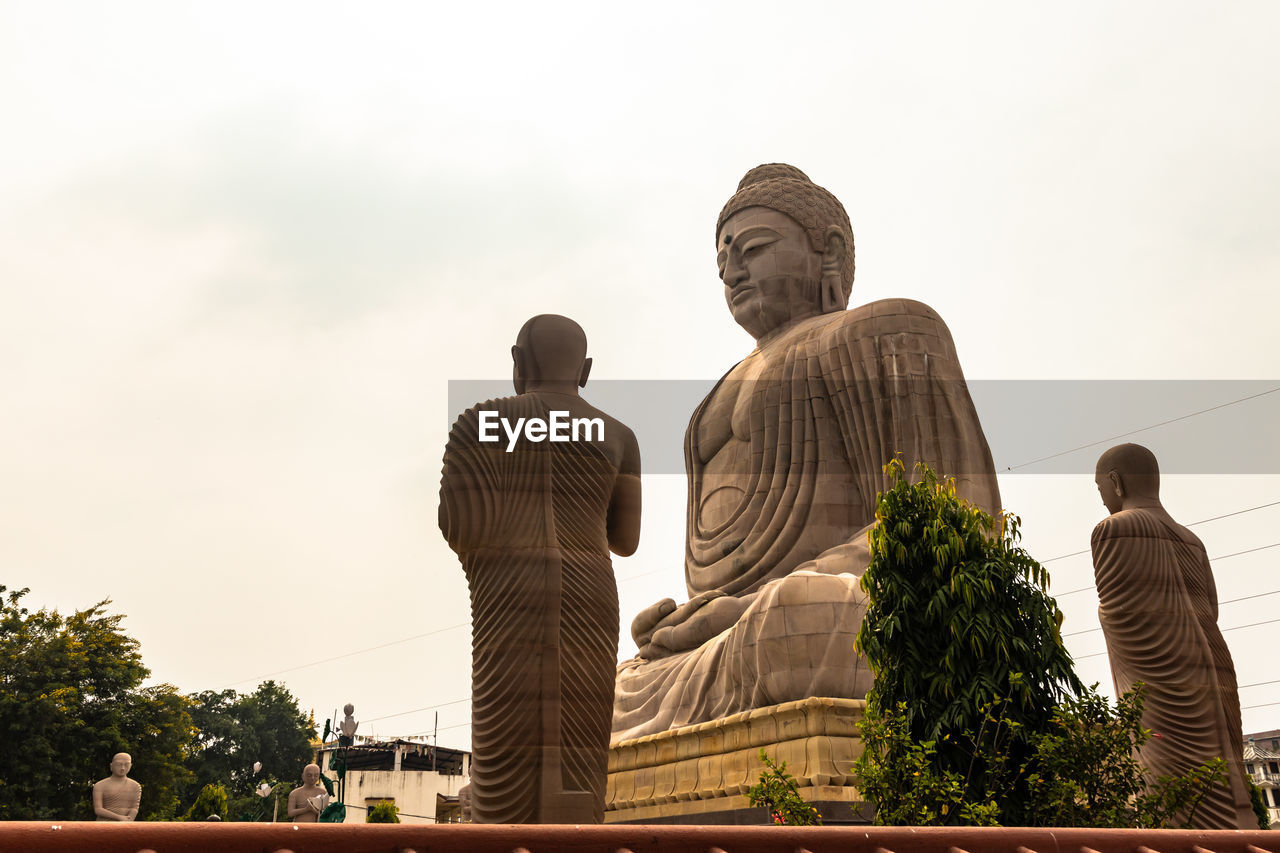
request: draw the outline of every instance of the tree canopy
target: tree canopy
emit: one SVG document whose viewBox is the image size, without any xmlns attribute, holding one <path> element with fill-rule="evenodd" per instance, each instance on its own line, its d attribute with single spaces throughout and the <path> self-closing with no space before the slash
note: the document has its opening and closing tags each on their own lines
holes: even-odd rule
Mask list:
<svg viewBox="0 0 1280 853">
<path fill-rule="evenodd" d="M 92 819 L 91 785 L 107 775 L 113 754 L 127 751 L 133 758 L 131 777 L 145 787 L 138 820 L 173 817 L 178 803 L 177 789 L 190 777 L 182 763 L 194 735 L 188 700 L 169 684 L 141 686 L 150 673 L 142 663 L 138 642 L 121 631 L 122 614 L 108 614 L 109 599 L 66 616 L 51 610 L 29 611 L 20 604 L 28 589 L 11 591 L 0 585 L 0 819 Z"/>
<path fill-rule="evenodd" d="M 313 728 L 288 689 L 273 681 L 264 681 L 253 693 L 239 694 L 234 690 L 206 691 L 190 695 L 192 720 L 198 731 L 188 764 L 193 776 L 184 791 L 183 802 L 193 801 L 203 786 L 211 784 L 224 784 L 232 801 L 231 818 L 241 819 L 245 802 L 255 803 L 254 788 L 262 781 L 299 781 L 303 767 L 311 761 Z M 255 774 L 254 763 L 261 763 L 261 770 Z"/>
</svg>

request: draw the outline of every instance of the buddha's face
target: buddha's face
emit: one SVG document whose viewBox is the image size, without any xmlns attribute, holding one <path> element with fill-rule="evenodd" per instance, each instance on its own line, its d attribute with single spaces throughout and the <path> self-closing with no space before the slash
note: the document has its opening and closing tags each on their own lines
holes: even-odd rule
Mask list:
<svg viewBox="0 0 1280 853">
<path fill-rule="evenodd" d="M 309 786 L 314 786 L 318 784 L 320 776 L 320 771 L 318 765 L 310 764 L 304 768 L 302 776 L 304 783 Z"/>
<path fill-rule="evenodd" d="M 717 236 L 719 273 L 724 285 L 725 299 L 736 322 L 758 339 L 786 322 L 820 314 L 820 290 L 823 256 L 813 248 L 803 227 L 785 214 L 763 207 L 749 207 L 735 213 L 724 222 Z"/>
<path fill-rule="evenodd" d="M 117 777 L 126 777 L 131 768 L 131 757 L 127 754 L 121 753 L 114 756 L 110 766 L 112 774 Z"/>
</svg>

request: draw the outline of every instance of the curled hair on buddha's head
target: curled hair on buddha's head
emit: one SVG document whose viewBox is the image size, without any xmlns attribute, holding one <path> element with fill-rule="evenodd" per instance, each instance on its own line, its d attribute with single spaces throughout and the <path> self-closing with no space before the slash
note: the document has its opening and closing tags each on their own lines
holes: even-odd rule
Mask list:
<svg viewBox="0 0 1280 853">
<path fill-rule="evenodd" d="M 841 287 L 846 305 L 851 292 L 855 271 L 853 233 L 848 215 L 840 201 L 826 189 L 813 183 L 804 172 L 789 164 L 771 163 L 761 165 L 749 170 L 739 183 L 737 191 L 720 212 L 716 227 L 717 238 L 726 219 L 745 208 L 758 206 L 768 208 L 788 216 L 803 227 L 814 250 L 821 253 L 825 250 L 826 230 L 833 225 L 839 227 L 845 235 L 845 251 L 841 269 Z"/>
</svg>

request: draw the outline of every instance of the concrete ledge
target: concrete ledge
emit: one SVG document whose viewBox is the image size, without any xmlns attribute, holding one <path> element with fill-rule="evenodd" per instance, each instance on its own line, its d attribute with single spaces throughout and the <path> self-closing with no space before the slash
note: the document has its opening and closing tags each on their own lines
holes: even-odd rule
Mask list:
<svg viewBox="0 0 1280 853">
<path fill-rule="evenodd" d="M 733 715 L 726 718 L 620 742 L 610 749 L 605 804 L 605 823 L 647 821 L 750 810 L 745 792 L 757 782 L 764 766 L 758 755 L 762 749 L 775 762 L 785 761 L 802 797 L 812 803 L 856 805 L 858 791 L 853 787 L 852 766 L 862 750 L 857 726 L 865 708 L 865 700 L 810 698 Z"/>
<path fill-rule="evenodd" d="M 202 850 L 229 853 L 496 853 L 566 851 L 577 853 L 704 853 L 715 848 L 730 853 L 795 853 L 800 849 L 816 853 L 930 853 L 1064 853 L 1280 853 L 1280 833 L 1261 831 L 1184 831 L 1180 830 L 888 827 L 609 826 L 341 825 L 130 823 L 32 821 L 0 823 L 0 850 L 27 853 L 143 853 L 195 853 Z"/>
</svg>

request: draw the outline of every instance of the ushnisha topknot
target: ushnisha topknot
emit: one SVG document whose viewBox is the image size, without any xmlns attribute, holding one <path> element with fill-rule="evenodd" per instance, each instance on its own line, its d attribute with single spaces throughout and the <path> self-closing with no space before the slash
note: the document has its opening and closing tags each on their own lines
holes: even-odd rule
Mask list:
<svg viewBox="0 0 1280 853">
<path fill-rule="evenodd" d="M 819 252 L 824 250 L 825 231 L 831 225 L 839 226 L 846 236 L 846 250 L 841 272 L 841 286 L 846 303 L 851 292 L 855 269 L 853 235 L 849 218 L 842 204 L 826 189 L 813 183 L 804 172 L 788 164 L 772 163 L 758 166 L 748 171 L 739 183 L 737 191 L 720 212 L 716 227 L 717 238 L 725 220 L 739 211 L 752 206 L 766 207 L 791 217 L 805 229 L 812 248 Z"/>
</svg>

